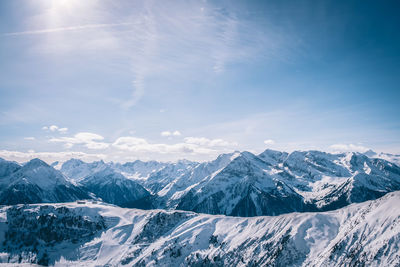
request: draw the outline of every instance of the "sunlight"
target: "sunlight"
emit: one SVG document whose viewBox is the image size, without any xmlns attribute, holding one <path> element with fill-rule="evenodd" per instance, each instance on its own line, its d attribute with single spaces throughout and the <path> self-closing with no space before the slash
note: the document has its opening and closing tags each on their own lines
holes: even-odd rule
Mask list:
<svg viewBox="0 0 400 267">
<path fill-rule="evenodd" d="M 63 27 L 67 26 L 80 24 L 84 22 L 91 17 L 91 11 L 93 8 L 94 1 L 65 0 L 46 0 L 41 2 L 41 4 L 45 10 L 43 16 L 47 27 L 51 28 L 54 27 Z"/>
</svg>

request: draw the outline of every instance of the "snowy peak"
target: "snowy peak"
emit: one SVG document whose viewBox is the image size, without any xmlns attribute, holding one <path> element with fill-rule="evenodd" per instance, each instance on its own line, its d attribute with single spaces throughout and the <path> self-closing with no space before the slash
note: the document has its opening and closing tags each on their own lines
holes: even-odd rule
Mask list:
<svg viewBox="0 0 400 267">
<path fill-rule="evenodd" d="M 369 157 L 373 157 L 377 155 L 378 154 L 374 151 L 370 149 L 365 152 L 363 154 Z"/>
<path fill-rule="evenodd" d="M 137 201 L 145 198 L 150 196 L 150 193 L 144 188 L 136 182 L 127 178 L 109 167 L 88 176 L 81 180 L 81 184 L 90 192 L 94 194 L 95 196 L 108 203 L 115 204 L 124 207 L 140 207 L 140 203 L 136 203 Z"/>
<path fill-rule="evenodd" d="M 151 173 L 148 178 L 144 181 L 143 185 L 150 191 L 155 194 L 159 192 L 163 189 L 170 184 L 175 182 L 178 179 L 184 175 L 192 171 L 199 163 L 188 161 L 179 161 L 176 163 L 169 163 L 164 166 L 159 170 Z"/>
<path fill-rule="evenodd" d="M 235 153 L 222 154 L 218 156 L 215 160 L 208 162 L 201 163 L 192 168 L 187 168 L 186 171 L 176 178 L 176 179 L 165 186 L 161 190 L 157 192 L 157 195 L 162 198 L 164 202 L 169 202 L 161 204 L 161 206 L 174 206 L 178 198 L 183 195 L 193 187 L 194 187 L 203 180 L 205 180 L 213 174 L 221 170 L 227 166 L 232 160 L 239 156 L 240 152 L 233 152 Z"/>
<path fill-rule="evenodd" d="M 12 176 L 10 180 L 11 183 L 17 183 L 24 182 L 37 185 L 41 188 L 45 189 L 53 187 L 57 185 L 64 185 L 68 184 L 66 178 L 58 171 L 43 161 L 39 159 L 33 159 L 27 163 L 19 170 L 14 174 Z"/>
<path fill-rule="evenodd" d="M 43 167 L 49 167 L 49 165 L 47 163 L 43 161 L 38 158 L 35 158 L 31 160 L 23 165 L 24 167 L 32 169 L 34 168 Z"/>
<path fill-rule="evenodd" d="M 91 163 L 87 163 L 82 161 L 78 159 L 70 159 L 63 164 L 60 170 L 61 172 L 71 179 L 76 181 L 78 182 L 85 177 L 102 170 L 106 168 L 107 168 L 107 164 L 102 161 L 96 161 Z"/>
<path fill-rule="evenodd" d="M 235 158 L 224 168 L 201 181 L 199 184 L 188 191 L 178 204 L 177 208 L 187 210 L 212 214 L 222 214 L 240 216 L 274 215 L 297 210 L 303 211 L 305 205 L 303 202 L 302 197 L 298 194 L 283 181 L 278 180 L 267 172 L 268 164 L 255 155 L 249 152 L 242 152 Z"/>
<path fill-rule="evenodd" d="M 166 203 L 171 207 L 178 203 L 177 208 L 181 209 L 214 214 L 222 213 L 223 214 L 240 216 L 271 215 L 294 211 L 305 211 L 328 210 L 336 209 L 352 203 L 375 199 L 389 192 L 400 189 L 398 166 L 381 159 L 371 159 L 361 153 L 354 153 L 332 154 L 319 151 L 295 151 L 289 154 L 277 151 L 268 150 L 257 156 L 249 152 L 241 152 L 222 168 L 207 176 L 184 188 L 182 183 L 175 182 L 167 191 L 176 191 Z M 181 180 L 189 181 L 191 176 L 185 175 Z M 193 170 L 192 174 L 203 165 L 201 164 Z M 162 189 L 162 197 L 168 196 Z"/>
<path fill-rule="evenodd" d="M 134 179 L 146 179 L 152 173 L 158 171 L 168 164 L 164 163 L 155 161 L 143 161 L 137 160 L 133 162 L 127 162 L 121 165 L 119 164 L 114 164 L 113 168 L 121 172 L 128 177 Z"/>
<path fill-rule="evenodd" d="M 83 164 L 84 164 L 86 163 L 79 159 L 75 159 L 73 158 L 69 160 L 64 162 L 62 165 L 63 165 L 63 168 L 75 168 Z"/>
<path fill-rule="evenodd" d="M 0 179 L 1 179 L 10 175 L 20 169 L 21 167 L 18 163 L 10 161 L 5 160 L 1 158 L 0 159 Z"/>
<path fill-rule="evenodd" d="M 70 201 L 89 197 L 86 193 L 74 185 L 70 183 L 62 173 L 56 170 L 40 159 L 33 159 L 14 172 L 3 178 L 0 183 L 0 204 L 7 204 L 30 203 Z"/>
<path fill-rule="evenodd" d="M 219 172 L 221 173 L 226 172 L 230 172 L 236 176 L 248 176 L 252 173 L 258 172 L 259 174 L 263 173 L 265 169 L 269 169 L 269 166 L 259 157 L 249 152 L 245 151 L 240 153 L 236 153 L 230 158 L 230 162 Z"/>
<path fill-rule="evenodd" d="M 268 149 L 266 150 L 257 156 L 259 157 L 267 163 L 271 165 L 277 165 L 281 163 L 287 158 L 288 154 L 287 152 L 282 152 L 274 150 Z"/>
<path fill-rule="evenodd" d="M 321 179 L 325 175 L 336 177 L 350 176 L 349 170 L 342 164 L 340 159 L 345 155 L 343 154 L 336 155 L 318 151 L 293 151 L 287 158 L 284 162 L 283 165 L 289 169 L 293 173 L 298 176 L 305 178 L 303 179 L 317 180 Z"/>
<path fill-rule="evenodd" d="M 93 183 L 99 184 L 106 183 L 115 183 L 118 181 L 127 180 L 127 178 L 120 173 L 116 171 L 109 167 L 105 167 L 105 168 L 83 178 L 80 182 L 80 183 L 84 184 Z"/>
<path fill-rule="evenodd" d="M 382 153 L 377 153 L 371 150 L 366 151 L 368 152 L 362 153 L 365 155 L 371 158 L 378 158 L 383 159 L 390 162 L 395 164 L 399 166 L 400 166 L 400 155 L 390 154 L 391 153 L 386 153 L 380 152 Z"/>
</svg>

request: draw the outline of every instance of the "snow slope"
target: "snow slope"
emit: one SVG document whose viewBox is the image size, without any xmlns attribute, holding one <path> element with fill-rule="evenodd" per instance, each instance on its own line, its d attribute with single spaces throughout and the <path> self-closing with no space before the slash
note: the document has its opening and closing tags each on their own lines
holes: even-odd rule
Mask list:
<svg viewBox="0 0 400 267">
<path fill-rule="evenodd" d="M 294 213 L 271 217 L 228 217 L 221 215 L 196 214 L 192 212 L 153 210 L 146 211 L 121 208 L 105 204 L 88 202 L 84 204 L 69 203 L 3 207 L 0 211 L 0 239 L 1 245 L 0 262 L 37 262 L 68 266 L 254 266 L 400 266 L 400 192 L 393 192 L 376 200 L 353 205 L 330 212 Z"/>
</svg>

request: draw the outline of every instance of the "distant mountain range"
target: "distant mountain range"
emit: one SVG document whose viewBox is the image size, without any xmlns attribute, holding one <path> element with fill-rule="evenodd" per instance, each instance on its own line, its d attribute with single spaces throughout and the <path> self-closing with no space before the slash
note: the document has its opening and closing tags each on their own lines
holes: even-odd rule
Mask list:
<svg viewBox="0 0 400 267">
<path fill-rule="evenodd" d="M 378 198 L 389 192 L 400 190 L 400 168 L 397 164 L 400 156 L 373 152 L 332 154 L 319 151 L 295 151 L 291 153 L 267 150 L 258 155 L 247 152 L 237 152 L 221 155 L 213 161 L 200 163 L 183 160 L 175 163 L 134 161 L 123 164 L 115 163 L 106 163 L 102 161 L 87 163 L 77 159 L 72 159 L 63 163 L 49 165 L 39 159 L 34 159 L 25 164 L 21 164 L 0 159 L 0 204 L 7 205 L 22 203 L 65 202 L 81 199 L 96 199 L 123 207 L 177 209 L 212 214 L 222 214 L 236 216 L 276 215 L 292 212 L 325 211 L 337 209 L 352 203 L 357 203 Z"/>
</svg>

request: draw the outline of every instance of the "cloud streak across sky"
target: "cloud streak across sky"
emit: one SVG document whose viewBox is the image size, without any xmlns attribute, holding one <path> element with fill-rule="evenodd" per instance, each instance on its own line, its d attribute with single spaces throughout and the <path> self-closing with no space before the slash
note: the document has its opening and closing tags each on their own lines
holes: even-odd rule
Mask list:
<svg viewBox="0 0 400 267">
<path fill-rule="evenodd" d="M 45 34 L 62 32 L 67 31 L 76 31 L 81 30 L 94 29 L 108 27 L 124 26 L 131 25 L 131 23 L 112 23 L 108 24 L 96 24 L 82 25 L 78 26 L 64 27 L 49 29 L 34 30 L 28 31 L 17 32 L 7 33 L 3 34 L 3 36 L 13 36 L 28 35 Z"/>
</svg>

